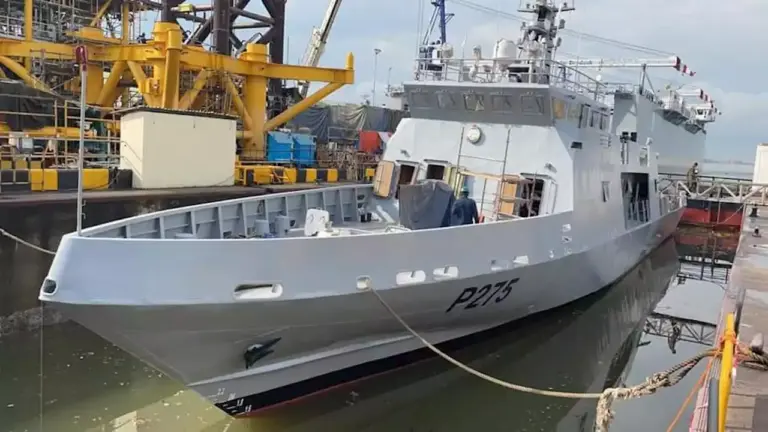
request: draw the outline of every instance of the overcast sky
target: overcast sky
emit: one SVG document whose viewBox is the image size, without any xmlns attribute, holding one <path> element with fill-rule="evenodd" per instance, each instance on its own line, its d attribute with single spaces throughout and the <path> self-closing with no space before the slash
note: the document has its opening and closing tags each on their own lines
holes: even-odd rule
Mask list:
<svg viewBox="0 0 768 432">
<path fill-rule="evenodd" d="M 708 154 L 711 158 L 753 161 L 756 143 L 768 140 L 768 86 L 765 79 L 767 57 L 758 53 L 768 47 L 768 32 L 762 31 L 762 20 L 768 16 L 768 0 L 674 0 L 575 0 L 576 11 L 565 15 L 567 29 L 658 50 L 660 54 L 634 51 L 570 34 L 562 34 L 564 40 L 561 51 L 583 57 L 634 58 L 664 57 L 668 53 L 676 54 L 696 72 L 695 77 L 685 77 L 665 69 L 653 69 L 652 74 L 654 86 L 661 89 L 670 80 L 677 85 L 686 84 L 703 88 L 714 100 L 723 113 L 714 124 L 709 125 Z M 331 100 L 361 102 L 364 95 L 370 95 L 374 79 L 373 48 L 381 49 L 376 76 L 377 88 L 376 104 L 387 103 L 384 93 L 388 78 L 395 85 L 411 77 L 416 46 L 419 2 L 426 3 L 424 20 L 428 19 L 432 10 L 429 0 L 344 0 L 320 65 L 343 68 L 346 52 L 354 52 L 356 60 L 356 82 L 331 96 Z M 484 53 L 490 54 L 493 42 L 502 37 L 515 40 L 518 36 L 521 22 L 471 7 L 475 4 L 517 15 L 518 0 L 447 0 L 447 11 L 456 15 L 448 26 L 448 41 L 454 45 L 456 57 L 460 55 L 462 41 L 466 40 L 465 49 L 468 54 L 474 45 L 482 44 Z M 305 52 L 312 27 L 321 25 L 328 0 L 287 0 L 288 62 L 297 64 Z M 617 74 L 613 71 L 603 71 L 605 79 L 635 80 L 640 73 Z M 247 9 L 263 13 L 259 0 Z"/>
</svg>

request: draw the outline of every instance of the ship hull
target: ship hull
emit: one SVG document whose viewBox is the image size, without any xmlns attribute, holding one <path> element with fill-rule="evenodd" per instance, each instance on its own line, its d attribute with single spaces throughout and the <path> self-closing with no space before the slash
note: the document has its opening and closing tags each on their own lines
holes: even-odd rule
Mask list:
<svg viewBox="0 0 768 432">
<path fill-rule="evenodd" d="M 210 302 L 194 298 L 174 299 L 173 290 L 190 281 L 181 276 L 172 281 L 167 270 L 168 262 L 136 259 L 138 264 L 113 278 L 137 287 L 136 293 L 120 295 L 134 304 L 122 304 L 105 289 L 103 299 L 46 299 L 76 321 L 203 395 L 231 415 L 247 415 L 257 410 L 413 361 L 421 344 L 403 330 L 369 291 L 336 289 L 324 286 L 309 296 L 298 295 L 282 301 Z M 674 232 L 683 211 L 679 209 L 656 220 L 640 225 L 609 241 L 550 260 L 471 277 L 379 289 L 380 295 L 428 340 L 438 344 L 478 333 L 538 312 L 558 307 L 593 293 L 618 279 Z M 226 268 L 232 256 L 195 256 L 195 245 L 190 243 L 187 257 L 174 257 L 180 275 L 195 270 L 183 268 L 184 263 L 203 263 L 213 271 Z M 547 228 L 548 216 L 527 221 L 526 230 L 536 234 L 550 231 L 563 222 L 557 219 Z M 347 264 L 337 270 L 338 276 L 353 270 L 348 276 L 359 274 Z M 154 304 L 136 302 L 154 290 Z M 77 288 L 86 294 L 98 292 L 99 286 Z M 328 277 L 316 268 L 319 286 Z M 66 256 L 69 245 L 65 243 L 62 256 Z M 498 229 L 480 225 L 473 229 Z M 187 292 L 204 292 L 188 287 Z M 248 349 L 252 364 L 247 365 Z M 169 294 L 161 294 L 167 286 Z M 132 255 L 141 255 L 137 248 Z M 247 279 L 245 272 L 239 279 Z"/>
</svg>

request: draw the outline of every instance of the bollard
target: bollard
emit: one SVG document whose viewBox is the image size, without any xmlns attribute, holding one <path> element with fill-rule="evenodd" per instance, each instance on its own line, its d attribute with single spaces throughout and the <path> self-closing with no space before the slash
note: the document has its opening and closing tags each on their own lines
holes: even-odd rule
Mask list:
<svg viewBox="0 0 768 432">
<path fill-rule="evenodd" d="M 719 432 L 724 432 L 726 420 L 728 403 L 731 386 L 735 344 L 736 339 L 735 326 L 735 321 L 733 313 L 729 313 L 726 317 L 726 322 L 724 334 L 724 339 L 722 351 L 721 368 L 719 380 L 718 403 L 718 408 Z"/>
</svg>

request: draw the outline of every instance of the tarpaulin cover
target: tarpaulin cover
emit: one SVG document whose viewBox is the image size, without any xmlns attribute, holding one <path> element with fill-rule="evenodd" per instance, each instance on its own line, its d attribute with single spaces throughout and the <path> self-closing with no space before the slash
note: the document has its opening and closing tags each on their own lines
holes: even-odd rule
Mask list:
<svg viewBox="0 0 768 432">
<path fill-rule="evenodd" d="M 375 154 L 380 150 L 381 146 L 381 140 L 379 132 L 375 131 L 361 130 L 359 133 L 359 150 L 371 154 Z"/>
<path fill-rule="evenodd" d="M 444 227 L 458 225 L 458 221 L 452 221 L 452 211 L 455 198 L 453 191 L 447 183 L 437 180 L 424 180 L 416 184 L 400 186 L 399 199 L 399 215 L 401 224 L 405 227 L 414 230 Z"/>
<path fill-rule="evenodd" d="M 18 113 L 20 114 L 0 114 L 0 121 L 5 122 L 12 131 L 21 131 L 25 129 L 37 129 L 47 126 L 52 126 L 56 123 L 53 115 L 55 99 L 59 99 L 59 106 L 63 106 L 64 99 L 43 91 L 28 86 L 21 81 L 0 79 L 0 111 Z M 59 112 L 59 125 L 64 125 L 64 111 L 62 108 Z"/>
<path fill-rule="evenodd" d="M 328 129 L 330 125 L 330 111 L 327 105 L 316 105 L 297 115 L 297 116 L 288 123 L 296 128 L 303 127 L 310 129 L 310 134 L 316 136 L 318 141 L 324 142 L 328 142 Z"/>
<path fill-rule="evenodd" d="M 338 141 L 354 141 L 357 137 L 358 130 L 370 130 L 384 132 L 393 132 L 404 115 L 403 111 L 367 105 L 345 104 L 323 104 L 316 105 L 301 113 L 288 124 L 297 129 L 301 127 L 309 128 L 311 134 L 316 136 L 319 142 Z"/>
</svg>

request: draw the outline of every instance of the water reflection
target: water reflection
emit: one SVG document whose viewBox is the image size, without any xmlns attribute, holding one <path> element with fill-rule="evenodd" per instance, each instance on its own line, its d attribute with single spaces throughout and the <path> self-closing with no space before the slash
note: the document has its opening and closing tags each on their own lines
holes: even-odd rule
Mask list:
<svg viewBox="0 0 768 432">
<path fill-rule="evenodd" d="M 470 376 L 439 359 L 432 359 L 311 398 L 270 410 L 254 419 L 234 421 L 196 395 L 73 323 L 66 323 L 35 332 L 23 332 L 0 339 L 0 431 L 40 431 L 40 351 L 42 339 L 42 396 L 43 430 L 60 432 L 101 431 L 190 431 L 194 432 L 313 431 L 511 431 L 590 431 L 594 420 L 594 401 L 560 400 L 512 392 Z M 527 319 L 469 347 L 453 353 L 455 357 L 488 374 L 523 385 L 569 391 L 595 391 L 622 383 L 635 384 L 645 378 L 632 366 L 635 357 L 664 344 L 654 342 L 638 350 L 644 337 L 643 323 L 667 289 L 678 268 L 675 244 L 667 242 L 611 289 L 554 312 Z M 656 372 L 673 364 L 666 359 L 647 363 L 646 368 Z M 635 412 L 630 401 L 624 409 Z"/>
</svg>

